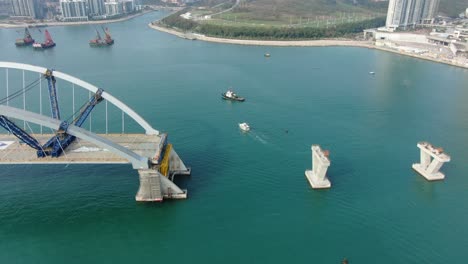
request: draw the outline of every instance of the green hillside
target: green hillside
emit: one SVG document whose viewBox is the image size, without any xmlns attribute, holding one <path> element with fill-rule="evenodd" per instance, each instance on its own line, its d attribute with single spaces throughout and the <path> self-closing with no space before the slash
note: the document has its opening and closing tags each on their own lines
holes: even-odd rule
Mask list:
<svg viewBox="0 0 468 264">
<path fill-rule="evenodd" d="M 439 13 L 443 15 L 454 17 L 463 12 L 468 8 L 468 1 L 466 0 L 440 0 Z"/>
<path fill-rule="evenodd" d="M 311 24 L 329 21 L 329 23 L 333 23 L 337 24 L 345 22 L 350 22 L 364 20 L 372 18 L 384 16 L 386 11 L 386 3 L 375 3 L 368 0 L 362 0 L 357 4 L 353 4 L 353 0 L 242 0 L 240 4 L 230 12 L 224 13 L 213 17 L 215 20 L 209 23 L 217 23 L 216 19 L 222 20 L 223 23 L 227 21 L 247 24 L 271 24 L 276 25 Z"/>
<path fill-rule="evenodd" d="M 242 7 L 238 8 L 239 11 L 247 11 L 256 17 L 258 16 L 263 17 L 283 15 L 288 16 L 302 16 L 306 17 L 313 16 L 328 16 L 341 13 L 362 13 L 369 14 L 386 12 L 387 3 L 377 2 L 372 2 L 368 0 L 364 0 L 356 1 L 356 4 L 353 4 L 353 0 L 248 0 L 241 4 Z"/>
<path fill-rule="evenodd" d="M 375 2 L 371 0 L 242 0 L 240 6 L 234 10 L 231 14 L 239 13 L 246 18 L 274 21 L 283 17 L 287 20 L 290 17 L 304 17 L 327 16 L 349 14 L 362 14 L 381 15 L 386 13 L 388 5 L 388 1 L 379 2 Z M 456 16 L 464 11 L 468 6 L 468 0 L 440 0 L 440 4 L 439 13 L 443 15 L 452 16 Z M 225 7 L 219 5 L 223 3 L 234 5 L 235 0 L 202 0 L 196 3 L 197 6 L 204 6 L 220 8 Z"/>
<path fill-rule="evenodd" d="M 376 2 L 372 0 L 239 0 L 202 0 L 194 5 L 162 20 L 161 25 L 176 28 L 182 31 L 191 32 L 196 32 L 211 36 L 218 36 L 232 38 L 257 39 L 313 39 L 347 37 L 352 37 L 357 33 L 361 33 L 363 29 L 384 26 L 389 1 L 381 2 Z M 441 0 L 440 7 L 440 14 L 455 16 L 463 11 L 466 0 Z M 179 15 L 190 11 L 192 19 L 184 19 Z"/>
</svg>

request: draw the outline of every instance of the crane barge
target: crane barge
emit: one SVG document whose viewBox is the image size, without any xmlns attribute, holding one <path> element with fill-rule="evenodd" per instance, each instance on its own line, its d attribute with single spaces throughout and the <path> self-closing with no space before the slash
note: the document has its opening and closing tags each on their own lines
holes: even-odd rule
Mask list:
<svg viewBox="0 0 468 264">
<path fill-rule="evenodd" d="M 89 41 L 89 45 L 92 47 L 100 47 L 109 46 L 114 44 L 114 40 L 112 38 L 108 29 L 108 28 L 103 29 L 103 30 L 105 34 L 105 38 L 103 40 L 101 37 L 98 30 L 96 30 L 96 38 Z"/>
<path fill-rule="evenodd" d="M 20 39 L 16 39 L 15 45 L 18 46 L 28 46 L 33 44 L 34 42 L 34 40 L 31 35 L 28 29 L 29 28 L 25 28 L 24 38 Z"/>
<path fill-rule="evenodd" d="M 55 46 L 56 46 L 56 44 L 52 39 L 50 34 L 47 29 L 46 31 L 45 29 L 45 42 L 43 43 L 39 43 L 35 42 L 33 45 L 33 48 L 38 49 L 46 49 L 51 48 Z"/>
</svg>

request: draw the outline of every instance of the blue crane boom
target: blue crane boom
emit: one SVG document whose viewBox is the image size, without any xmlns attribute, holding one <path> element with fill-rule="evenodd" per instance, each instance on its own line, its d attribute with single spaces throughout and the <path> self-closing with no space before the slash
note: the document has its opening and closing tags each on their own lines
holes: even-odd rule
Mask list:
<svg viewBox="0 0 468 264">
<path fill-rule="evenodd" d="M 47 69 L 44 75 L 48 82 L 49 97 L 50 99 L 52 116 L 55 120 L 56 119 L 60 120 L 60 113 L 59 109 L 58 102 L 56 87 L 55 85 L 56 81 L 55 77 L 53 75 L 53 70 L 51 70 Z"/>
<path fill-rule="evenodd" d="M 60 156 L 63 151 L 74 141 L 76 137 L 66 133 L 70 123 L 63 121 L 60 125 L 58 130 L 56 134 L 42 147 L 41 151 L 37 152 L 38 157 L 44 157 L 48 155 L 55 157 Z M 90 98 L 87 104 L 81 110 L 79 115 L 75 118 L 71 124 L 76 126 L 81 127 L 82 125 L 96 105 L 103 100 L 102 96 L 103 90 L 99 89 L 94 95 L 94 96 Z"/>
<path fill-rule="evenodd" d="M 43 152 L 41 146 L 38 141 L 6 117 L 2 115 L 0 115 L 0 125 L 3 127 L 22 141 L 39 152 Z"/>
<path fill-rule="evenodd" d="M 42 146 L 38 141 L 3 115 L 0 115 L 0 125 L 13 134 L 22 141 L 31 147 L 37 150 L 37 157 L 45 157 L 47 156 L 58 157 L 77 137 L 67 134 L 67 130 L 70 124 L 66 121 L 62 121 L 55 135 Z M 81 127 L 96 105 L 103 100 L 102 96 L 103 90 L 99 88 L 94 95 L 90 98 L 88 102 L 81 110 L 79 115 L 75 118 L 71 124 L 76 126 Z M 48 81 L 48 85 L 51 105 L 52 115 L 54 119 L 60 120 L 60 113 L 59 109 L 55 83 L 57 82 L 53 75 L 53 71 L 48 69 L 44 75 L 44 76 Z"/>
<path fill-rule="evenodd" d="M 80 127 L 84 122 L 87 118 L 95 106 L 103 100 L 102 96 L 103 90 L 104 89 L 98 89 L 98 90 L 94 95 L 94 96 L 90 98 L 88 103 L 83 109 L 73 122 L 73 125 Z"/>
</svg>

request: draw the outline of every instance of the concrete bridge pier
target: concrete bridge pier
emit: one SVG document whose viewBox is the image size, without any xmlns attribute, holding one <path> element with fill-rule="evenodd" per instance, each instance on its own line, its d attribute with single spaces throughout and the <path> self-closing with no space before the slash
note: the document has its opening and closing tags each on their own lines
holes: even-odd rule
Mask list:
<svg viewBox="0 0 468 264">
<path fill-rule="evenodd" d="M 330 188 L 331 184 L 329 180 L 326 175 L 327 170 L 330 165 L 329 152 L 321 149 L 319 145 L 312 145 L 311 149 L 312 151 L 312 170 L 305 170 L 305 174 L 312 188 L 317 189 Z"/>
<path fill-rule="evenodd" d="M 443 180 L 446 176 L 441 172 L 439 171 L 443 164 L 450 161 L 450 156 L 445 153 L 443 149 L 439 147 L 435 147 L 431 144 L 427 142 L 418 142 L 417 146 L 420 150 L 420 163 L 413 164 L 412 168 L 421 175 L 425 178 L 430 181 L 439 180 Z"/>
<path fill-rule="evenodd" d="M 140 186 L 135 198 L 138 201 L 148 202 L 161 201 L 164 199 L 187 199 L 187 190 L 179 188 L 173 181 L 175 175 L 191 175 L 191 168 L 187 168 L 170 143 L 164 152 L 164 156 L 160 164 L 156 159 L 149 169 L 138 169 L 140 184 Z"/>
<path fill-rule="evenodd" d="M 158 171 L 153 169 L 148 169 L 144 170 L 138 170 L 138 174 L 140 175 L 140 187 L 134 199 L 138 202 L 162 202 L 163 199 L 187 199 L 187 190 L 182 190 L 174 183 L 165 176 Z"/>
<path fill-rule="evenodd" d="M 139 189 L 135 197 L 136 201 L 152 201 L 150 202 L 158 201 L 162 201 L 163 197 L 161 187 L 161 175 L 158 171 L 151 169 L 138 169 L 140 184 Z"/>
<path fill-rule="evenodd" d="M 175 184 L 165 176 L 158 171 L 153 169 L 138 169 L 140 184 L 139 189 L 135 197 L 136 201 L 143 202 L 160 202 L 164 199 L 187 199 L 187 190 L 182 190 Z"/>
</svg>

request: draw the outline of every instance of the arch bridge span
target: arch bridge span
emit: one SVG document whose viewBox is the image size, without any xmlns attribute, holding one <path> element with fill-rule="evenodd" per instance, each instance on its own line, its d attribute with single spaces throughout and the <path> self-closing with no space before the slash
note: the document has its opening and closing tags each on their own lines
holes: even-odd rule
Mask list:
<svg viewBox="0 0 468 264">
<path fill-rule="evenodd" d="M 0 134 L 0 164 L 49 164 L 88 163 L 92 164 L 113 163 L 131 163 L 134 169 L 138 169 L 140 186 L 136 196 L 136 201 L 161 201 L 165 198 L 183 199 L 187 197 L 187 191 L 179 188 L 173 181 L 175 175 L 190 175 L 191 170 L 185 166 L 173 147 L 167 140 L 167 134 L 161 134 L 140 116 L 125 104 L 108 93 L 91 84 L 69 75 L 58 71 L 53 71 L 51 75 L 48 69 L 31 65 L 8 62 L 0 62 L 0 68 L 6 68 L 6 85 L 8 98 L 8 69 L 23 70 L 23 86 L 22 95 L 26 93 L 24 81 L 24 71 L 30 71 L 39 73 L 48 80 L 49 90 L 53 117 L 27 111 L 24 104 L 22 109 L 8 105 L 8 99 L 0 102 L 0 126 L 6 129 L 7 134 Z M 94 107 L 103 99 L 107 100 L 133 119 L 145 130 L 145 134 L 124 134 L 108 134 L 106 129 L 106 134 L 95 134 L 80 127 Z M 85 105 L 78 117 L 71 122 L 60 119 L 57 102 L 58 98 L 55 92 L 55 78 L 61 79 L 86 89 L 94 94 Z M 41 125 L 41 134 L 31 134 L 27 133 L 27 126 L 33 132 L 28 123 Z M 55 134 L 42 134 L 42 126 L 51 128 Z M 9 118 L 23 121 L 25 126 L 21 127 Z M 52 152 L 56 148 L 61 148 L 60 152 Z M 107 104 L 106 106 L 106 127 L 107 125 Z"/>
<path fill-rule="evenodd" d="M 114 105 L 121 110 L 130 117 L 142 127 L 147 135 L 157 135 L 160 133 L 155 129 L 145 120 L 132 109 L 109 93 L 104 90 L 101 96 L 106 100 Z M 91 84 L 82 80 L 67 74 L 54 70 L 53 74 L 56 78 L 64 80 L 83 88 L 95 94 L 99 88 Z M 0 68 L 21 70 L 35 72 L 42 74 L 45 74 L 48 69 L 43 67 L 26 64 L 10 62 L 4 62 L 0 61 Z"/>
</svg>

